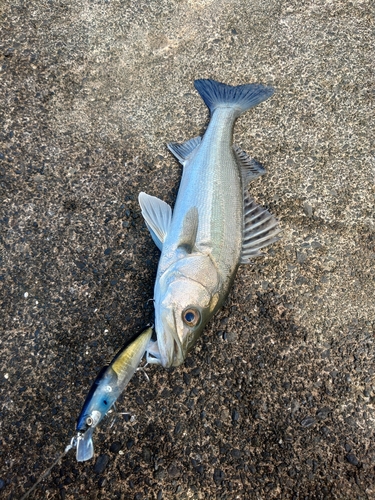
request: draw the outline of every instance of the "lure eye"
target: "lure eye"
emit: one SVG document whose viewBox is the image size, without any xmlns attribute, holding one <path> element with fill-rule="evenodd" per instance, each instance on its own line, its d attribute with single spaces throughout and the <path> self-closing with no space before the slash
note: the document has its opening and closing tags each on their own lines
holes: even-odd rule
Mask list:
<svg viewBox="0 0 375 500">
<path fill-rule="evenodd" d="M 182 318 L 185 324 L 190 327 L 195 326 L 200 322 L 200 317 L 201 319 L 200 313 L 197 309 L 193 308 L 189 308 L 185 310 L 184 310 L 182 314 Z"/>
<path fill-rule="evenodd" d="M 90 428 L 93 424 L 93 420 L 91 416 L 90 416 L 86 418 L 86 423 Z"/>
</svg>

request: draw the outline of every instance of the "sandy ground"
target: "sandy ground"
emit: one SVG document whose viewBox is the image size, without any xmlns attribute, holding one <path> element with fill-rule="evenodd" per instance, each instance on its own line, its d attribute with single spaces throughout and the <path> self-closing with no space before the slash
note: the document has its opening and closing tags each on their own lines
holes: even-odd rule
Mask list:
<svg viewBox="0 0 375 500">
<path fill-rule="evenodd" d="M 374 217 L 374 152 L 370 146 L 374 128 L 374 14 L 372 1 L 183 0 L 111 1 L 6 0 L 1 3 L 0 65 L 1 109 L 0 143 L 1 221 L 0 497 L 17 500 L 41 475 L 71 440 L 77 416 L 94 376 L 124 342 L 153 318 L 153 285 L 159 255 L 143 223 L 136 197 L 142 189 L 173 204 L 182 170 L 165 146 L 166 142 L 184 140 L 204 132 L 209 112 L 193 87 L 194 79 L 211 77 L 230 84 L 259 82 L 275 86 L 276 96 L 239 118 L 235 128 L 235 142 L 265 165 L 269 174 L 253 183 L 251 194 L 279 218 L 284 238 L 251 266 L 241 267 L 228 301 L 211 323 L 183 366 L 168 371 L 158 367 L 148 367 L 149 383 L 139 371 L 118 403 L 118 412 L 129 411 L 136 417 L 133 423 L 120 414 L 111 428 L 112 414 L 95 433 L 96 456 L 92 461 L 79 465 L 71 451 L 33 493 L 33 499 L 82 499 L 375 499 L 375 415 L 374 274 L 375 252 Z"/>
</svg>

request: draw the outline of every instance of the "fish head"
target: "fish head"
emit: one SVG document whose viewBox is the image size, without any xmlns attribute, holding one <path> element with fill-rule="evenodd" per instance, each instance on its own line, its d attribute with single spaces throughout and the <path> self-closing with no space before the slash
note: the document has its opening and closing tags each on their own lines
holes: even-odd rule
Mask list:
<svg viewBox="0 0 375 500">
<path fill-rule="evenodd" d="M 212 316 L 216 308 L 218 301 L 217 287 L 218 283 L 218 274 L 210 258 L 205 256 L 181 259 L 164 274 L 155 286 L 155 327 L 161 364 L 165 367 L 178 366 L 182 363 L 188 353 L 194 345 L 201 334 L 206 324 Z"/>
<path fill-rule="evenodd" d="M 93 455 L 94 451 L 92 439 L 92 435 L 95 428 L 103 418 L 114 403 L 118 397 L 117 382 L 117 376 L 113 369 L 109 367 L 104 367 L 99 374 L 93 384 L 88 394 L 80 414 L 77 420 L 76 431 L 77 429 L 77 460 L 82 461 L 90 459 Z"/>
</svg>

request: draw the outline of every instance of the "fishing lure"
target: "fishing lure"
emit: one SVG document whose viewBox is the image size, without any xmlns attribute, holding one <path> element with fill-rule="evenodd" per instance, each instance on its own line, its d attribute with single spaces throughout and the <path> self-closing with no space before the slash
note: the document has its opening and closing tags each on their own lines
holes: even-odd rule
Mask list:
<svg viewBox="0 0 375 500">
<path fill-rule="evenodd" d="M 25 492 L 20 500 L 26 500 L 32 492 L 36 489 L 40 482 L 48 476 L 54 468 L 70 450 L 76 448 L 76 455 L 77 461 L 86 461 L 93 457 L 94 451 L 92 435 L 95 428 L 113 405 L 127 385 L 134 374 L 145 352 L 152 335 L 153 326 L 150 326 L 132 341 L 126 343 L 124 347 L 118 352 L 110 364 L 102 369 L 91 387 L 79 416 L 76 427 L 77 435 L 73 437 L 70 443 L 60 455 L 56 458 L 52 464 L 39 478 L 30 489 Z"/>
<path fill-rule="evenodd" d="M 117 354 L 109 365 L 103 368 L 98 375 L 91 387 L 77 421 L 76 432 L 77 430 L 76 443 L 76 457 L 77 461 L 85 461 L 91 459 L 94 453 L 94 449 L 92 436 L 95 429 L 116 401 L 134 374 L 146 350 L 152 334 L 152 325 L 131 342 L 126 344 Z"/>
</svg>

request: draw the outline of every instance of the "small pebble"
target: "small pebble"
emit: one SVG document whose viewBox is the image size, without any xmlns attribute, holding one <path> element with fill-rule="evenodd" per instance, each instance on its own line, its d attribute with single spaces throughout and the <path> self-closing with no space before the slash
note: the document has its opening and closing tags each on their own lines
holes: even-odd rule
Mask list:
<svg viewBox="0 0 375 500">
<path fill-rule="evenodd" d="M 202 476 L 204 472 L 204 468 L 203 465 L 198 465 L 195 469 L 195 471 L 201 475 Z"/>
<path fill-rule="evenodd" d="M 297 473 L 296 469 L 292 468 L 288 470 L 288 473 L 289 477 L 294 478 L 297 474 Z"/>
<path fill-rule="evenodd" d="M 305 428 L 308 428 L 314 425 L 316 422 L 315 418 L 311 416 L 306 416 L 301 422 L 301 426 Z"/>
<path fill-rule="evenodd" d="M 176 465 L 172 464 L 171 465 L 168 469 L 168 474 L 173 478 L 179 477 L 180 475 L 180 471 L 177 467 Z"/>
<path fill-rule="evenodd" d="M 145 446 L 142 450 L 142 456 L 143 460 L 147 462 L 151 462 L 151 458 L 152 454 L 150 449 L 146 447 Z"/>
<path fill-rule="evenodd" d="M 328 407 L 324 407 L 322 408 L 317 410 L 316 416 L 321 420 L 323 420 L 327 418 L 330 414 L 331 413 L 331 409 Z"/>
<path fill-rule="evenodd" d="M 131 449 L 133 446 L 135 442 L 134 439 L 130 438 L 129 438 L 126 444 L 127 449 Z"/>
<path fill-rule="evenodd" d="M 317 241 L 313 241 L 311 244 L 312 248 L 314 249 L 318 249 L 322 248 L 322 244 Z"/>
<path fill-rule="evenodd" d="M 307 217 L 312 217 L 313 213 L 313 208 L 309 203 L 305 202 L 303 206 L 303 210 L 304 212 Z"/>
<path fill-rule="evenodd" d="M 109 461 L 109 456 L 106 454 L 102 454 L 104 455 L 100 455 L 97 460 L 94 467 L 94 472 L 97 474 L 102 474 L 104 471 Z"/>
<path fill-rule="evenodd" d="M 106 478 L 100 478 L 100 481 L 99 479 L 98 484 L 99 488 L 103 488 L 106 484 L 107 481 Z"/>
<path fill-rule="evenodd" d="M 300 264 L 304 263 L 306 261 L 307 257 L 307 255 L 303 252 L 301 252 L 297 251 L 296 254 L 297 262 Z"/>
<path fill-rule="evenodd" d="M 349 453 L 349 454 L 346 455 L 346 459 L 350 464 L 354 466 L 358 466 L 359 465 L 359 461 L 358 460 L 354 454 Z"/>
<path fill-rule="evenodd" d="M 237 410 L 233 410 L 232 413 L 232 419 L 235 423 L 236 422 L 238 421 L 240 416 L 238 411 Z"/>
<path fill-rule="evenodd" d="M 214 471 L 213 478 L 215 482 L 215 483 L 219 483 L 224 479 L 225 475 L 223 471 L 219 469 L 215 468 Z"/>
<path fill-rule="evenodd" d="M 122 446 L 122 443 L 118 441 L 116 441 L 112 443 L 109 449 L 110 452 L 114 453 L 118 453 L 120 450 Z"/>
</svg>

